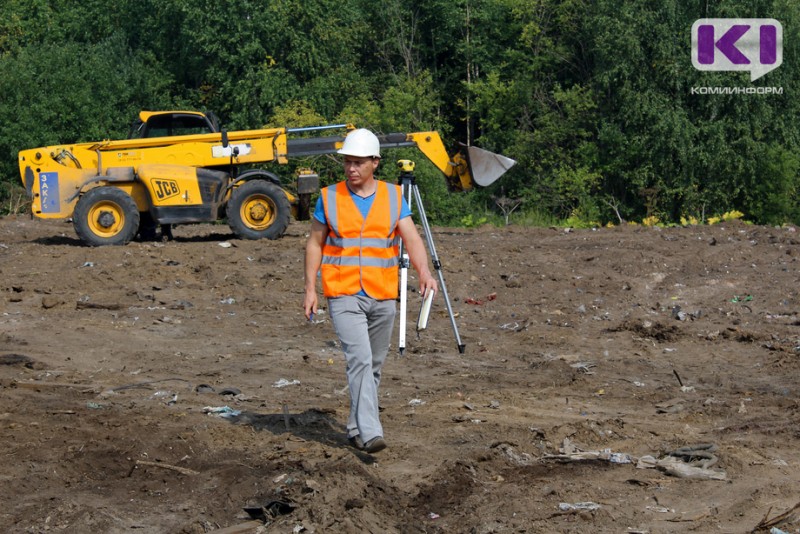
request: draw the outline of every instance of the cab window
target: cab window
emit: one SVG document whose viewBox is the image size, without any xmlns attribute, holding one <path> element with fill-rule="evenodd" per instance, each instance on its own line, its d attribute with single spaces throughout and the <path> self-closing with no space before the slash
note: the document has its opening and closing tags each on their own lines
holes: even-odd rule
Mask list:
<svg viewBox="0 0 800 534">
<path fill-rule="evenodd" d="M 204 117 L 196 115 L 176 115 L 166 114 L 164 115 L 155 115 L 149 118 L 146 124 L 142 124 L 132 132 L 131 138 L 144 138 L 176 136 L 203 134 L 214 133 L 208 121 Z"/>
</svg>

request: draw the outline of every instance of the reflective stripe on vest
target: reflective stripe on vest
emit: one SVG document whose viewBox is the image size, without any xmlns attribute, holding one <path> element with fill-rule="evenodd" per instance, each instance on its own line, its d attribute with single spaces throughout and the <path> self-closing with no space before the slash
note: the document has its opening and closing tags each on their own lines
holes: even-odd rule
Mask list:
<svg viewBox="0 0 800 534">
<path fill-rule="evenodd" d="M 400 187 L 377 180 L 377 189 L 368 215 L 364 219 L 344 181 L 322 190 L 323 206 L 329 229 L 328 235 L 324 244 L 321 270 L 324 296 L 331 297 L 357 294 L 363 289 L 367 295 L 380 300 L 397 298 L 398 291 L 399 237 L 396 232 L 402 205 L 402 195 Z"/>
</svg>

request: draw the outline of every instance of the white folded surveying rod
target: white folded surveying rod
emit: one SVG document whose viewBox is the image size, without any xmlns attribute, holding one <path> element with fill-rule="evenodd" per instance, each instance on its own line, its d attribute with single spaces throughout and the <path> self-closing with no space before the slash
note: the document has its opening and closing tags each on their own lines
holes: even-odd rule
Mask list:
<svg viewBox="0 0 800 534">
<path fill-rule="evenodd" d="M 446 286 L 440 262 L 437 255 L 430 228 L 413 172 L 415 162 L 408 160 L 399 160 L 398 165 L 401 169 L 401 174 L 399 180 L 405 198 L 411 210 L 414 200 L 417 204 L 419 215 L 432 263 L 438 275 L 440 290 L 444 298 L 459 352 L 463 354 L 466 346 L 461 341 Z M 406 341 L 407 283 L 408 278 L 407 273 L 410 261 L 402 240 L 400 240 L 400 313 L 399 350 L 400 354 L 404 355 Z"/>
</svg>

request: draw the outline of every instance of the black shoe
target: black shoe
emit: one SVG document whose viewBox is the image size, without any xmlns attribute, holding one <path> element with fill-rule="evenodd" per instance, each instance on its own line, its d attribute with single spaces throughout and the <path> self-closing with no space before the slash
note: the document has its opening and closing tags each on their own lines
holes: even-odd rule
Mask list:
<svg viewBox="0 0 800 534">
<path fill-rule="evenodd" d="M 375 453 L 385 449 L 387 445 L 382 436 L 379 436 L 374 438 L 363 444 L 363 450 L 368 453 Z"/>
<path fill-rule="evenodd" d="M 357 436 L 349 437 L 348 440 L 351 446 L 358 450 L 364 450 L 365 445 L 359 435 L 355 435 Z"/>
</svg>

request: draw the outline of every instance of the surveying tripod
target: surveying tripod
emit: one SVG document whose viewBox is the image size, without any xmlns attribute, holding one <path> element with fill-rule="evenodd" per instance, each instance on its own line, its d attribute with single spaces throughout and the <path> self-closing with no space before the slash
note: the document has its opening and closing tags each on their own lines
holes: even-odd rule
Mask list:
<svg viewBox="0 0 800 534">
<path fill-rule="evenodd" d="M 399 160 L 397 164 L 401 171 L 399 182 L 402 188 L 403 195 L 410 209 L 415 199 L 418 208 L 419 218 L 423 228 L 425 238 L 434 268 L 438 275 L 440 289 L 445 301 L 451 324 L 459 352 L 463 354 L 466 346 L 461 341 L 446 286 L 440 262 L 437 255 L 430 228 L 413 171 L 416 165 L 410 160 Z M 405 350 L 407 299 L 407 289 L 408 269 L 410 261 L 403 242 L 401 238 L 400 245 L 400 313 L 399 349 L 401 356 Z"/>
</svg>

